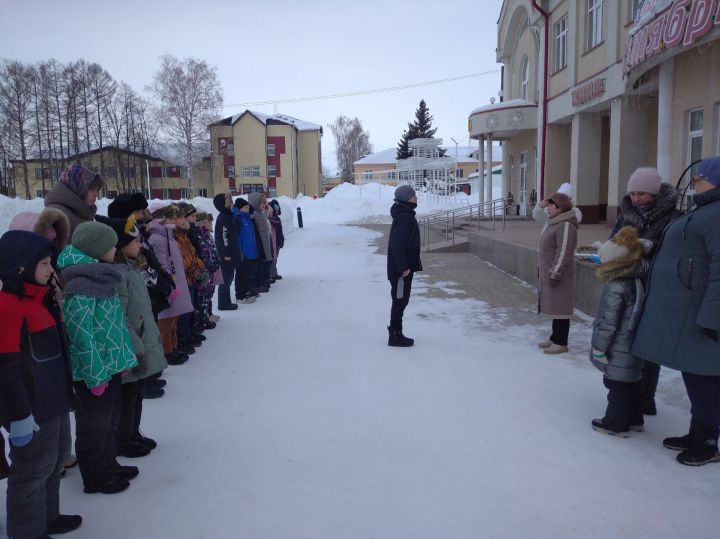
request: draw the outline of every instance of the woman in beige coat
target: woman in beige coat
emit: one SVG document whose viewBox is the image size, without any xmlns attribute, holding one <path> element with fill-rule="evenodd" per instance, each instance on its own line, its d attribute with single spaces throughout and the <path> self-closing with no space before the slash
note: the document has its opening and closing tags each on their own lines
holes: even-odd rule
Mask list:
<svg viewBox="0 0 720 539">
<path fill-rule="evenodd" d="M 538 343 L 545 354 L 557 354 L 567 352 L 569 328 L 574 309 L 575 270 L 574 252 L 577 244 L 578 221 L 570 199 L 566 194 L 555 192 L 546 200 L 548 212 L 547 228 L 541 233 L 539 250 L 538 301 L 538 313 L 552 317 L 552 334 L 548 340 Z"/>
</svg>

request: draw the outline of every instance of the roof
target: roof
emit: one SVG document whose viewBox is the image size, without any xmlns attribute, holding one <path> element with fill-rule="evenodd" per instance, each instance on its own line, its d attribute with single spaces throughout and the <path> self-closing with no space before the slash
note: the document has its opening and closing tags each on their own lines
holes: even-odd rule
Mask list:
<svg viewBox="0 0 720 539">
<path fill-rule="evenodd" d="M 64 160 L 67 162 L 80 160 L 90 155 L 92 155 L 106 151 L 113 151 L 135 155 L 139 158 L 157 161 L 158 160 L 163 160 L 163 157 L 155 156 L 148 153 L 144 153 L 108 145 L 101 147 L 97 147 L 87 151 L 67 156 Z M 40 161 L 39 153 L 35 152 L 27 157 L 27 161 Z M 22 159 L 10 159 L 9 163 L 23 163 Z M 48 155 L 44 155 L 43 159 L 46 163 L 50 164 L 50 159 Z M 61 160 L 56 158 L 55 163 L 59 162 Z"/>
<path fill-rule="evenodd" d="M 396 148 L 390 148 L 363 157 L 352 164 L 355 166 L 371 165 L 381 164 L 390 165 L 397 164 L 396 154 L 398 153 Z M 478 146 L 457 146 L 458 163 L 471 163 L 475 164 L 479 161 L 476 156 L 479 149 Z M 493 162 L 498 162 L 502 161 L 502 149 L 500 145 L 493 144 Z M 445 151 L 445 156 L 454 159 L 456 146 L 441 146 Z"/>
<path fill-rule="evenodd" d="M 242 118 L 245 114 L 250 114 L 264 125 L 290 125 L 299 131 L 319 131 L 322 133 L 322 126 L 318 124 L 295 118 L 285 114 L 275 114 L 271 115 L 247 109 L 240 113 L 223 119 L 209 125 L 233 125 Z"/>
<path fill-rule="evenodd" d="M 505 109 L 511 108 L 524 107 L 537 107 L 537 104 L 523 99 L 512 99 L 514 100 L 503 101 L 495 103 L 482 106 L 475 109 L 469 114 L 472 115 L 479 113 Z"/>
</svg>

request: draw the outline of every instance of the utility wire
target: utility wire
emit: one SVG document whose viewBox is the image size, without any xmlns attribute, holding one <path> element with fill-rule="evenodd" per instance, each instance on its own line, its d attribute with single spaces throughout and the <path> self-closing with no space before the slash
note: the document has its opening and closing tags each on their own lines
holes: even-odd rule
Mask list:
<svg viewBox="0 0 720 539">
<path fill-rule="evenodd" d="M 428 81 L 395 86 L 382 88 L 356 91 L 319 96 L 302 97 L 241 103 L 222 105 L 226 108 L 231 107 L 255 106 L 266 105 L 323 100 L 335 99 L 347 97 L 366 95 L 395 91 L 450 82 L 468 79 L 500 72 L 498 69 L 493 70 Z"/>
</svg>

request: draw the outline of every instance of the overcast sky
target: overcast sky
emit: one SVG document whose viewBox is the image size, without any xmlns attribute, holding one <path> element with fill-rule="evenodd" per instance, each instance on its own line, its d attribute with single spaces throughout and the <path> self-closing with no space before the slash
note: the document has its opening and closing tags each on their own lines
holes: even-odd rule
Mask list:
<svg viewBox="0 0 720 539">
<path fill-rule="evenodd" d="M 500 86 L 499 65 L 495 62 L 496 26 L 502 0 L 383 0 L 311 0 L 143 0 L 4 0 L 0 25 L 0 57 L 33 62 L 53 57 L 64 63 L 81 58 L 101 64 L 117 80 L 125 81 L 141 94 L 151 81 L 163 54 L 201 58 L 217 68 L 224 93 L 226 117 L 248 108 L 268 113 L 275 111 L 273 105 L 242 106 L 243 103 L 326 95 L 399 86 L 489 71 L 498 71 L 473 78 L 370 95 L 277 105 L 277 111 L 324 126 L 323 151 L 325 164 L 334 164 L 334 141 L 328 126 L 338 115 L 357 116 L 368 132 L 375 151 L 395 146 L 422 97 L 427 101 L 439 136 L 452 146 L 451 137 L 466 145 L 468 112 L 496 97 Z"/>
</svg>

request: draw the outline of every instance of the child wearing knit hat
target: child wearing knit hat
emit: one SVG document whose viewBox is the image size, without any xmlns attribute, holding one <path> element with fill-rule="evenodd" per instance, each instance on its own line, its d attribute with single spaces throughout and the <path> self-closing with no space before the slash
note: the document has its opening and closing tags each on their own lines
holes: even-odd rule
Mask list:
<svg viewBox="0 0 720 539">
<path fill-rule="evenodd" d="M 86 493 L 116 493 L 129 487 L 129 479 L 138 473 L 137 468 L 121 466 L 116 462 L 115 432 L 120 404 L 122 374 L 138 365 L 128 331 L 128 326 L 116 288 L 124 277 L 126 269 L 112 263 L 116 249 L 117 235 L 112 228 L 99 222 L 85 222 L 77 227 L 68 246 L 58 256 L 58 267 L 65 282 L 62 310 L 67 329 L 75 390 L 79 404 L 76 414 L 76 454 Z"/>
<path fill-rule="evenodd" d="M 0 408 L 5 429 L 9 432 L 11 466 L 3 470 L 8 477 L 7 494 L 7 532 L 9 537 L 37 537 L 72 531 L 82 524 L 80 515 L 61 515 L 59 504 L 60 477 L 64 461 L 70 453 L 71 444 L 69 412 L 74 404 L 68 353 L 63 337 L 64 329 L 54 294 L 49 284 L 52 273 L 51 257 L 53 246 L 50 240 L 32 232 L 16 230 L 5 233 L 0 240 L 0 321 L 0 362 L 3 366 L 0 378 Z M 0 464 L 7 466 L 3 445 Z"/>
<path fill-rule="evenodd" d="M 643 361 L 631 353 L 632 337 L 640 315 L 640 309 L 635 307 L 642 305 L 645 291 L 643 280 L 645 271 L 643 263 L 644 249 L 635 228 L 627 225 L 597 250 L 602 264 L 596 270 L 597 277 L 604 285 L 593 325 L 591 361 L 603 374 L 603 383 L 608 390 L 607 407 L 604 417 L 592 420 L 591 425 L 595 431 L 624 438 L 630 435 L 630 430 L 641 431 L 643 427 L 643 402 L 640 382 L 642 373 Z"/>
</svg>

